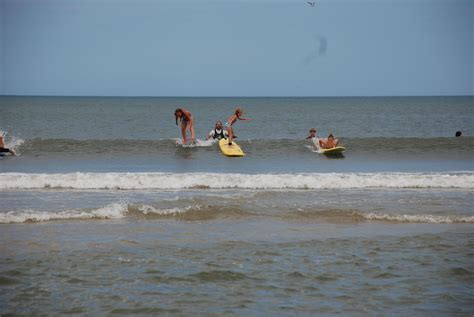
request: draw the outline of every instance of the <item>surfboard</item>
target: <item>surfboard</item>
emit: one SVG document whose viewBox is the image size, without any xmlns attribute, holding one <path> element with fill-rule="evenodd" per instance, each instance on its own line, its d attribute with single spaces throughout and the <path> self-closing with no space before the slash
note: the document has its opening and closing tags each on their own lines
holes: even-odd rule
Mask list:
<svg viewBox="0 0 474 317">
<path fill-rule="evenodd" d="M 331 155 L 342 155 L 342 154 L 345 150 L 345 148 L 341 146 L 339 146 L 332 148 L 328 149 L 324 149 L 320 148 L 319 151 L 320 154 Z"/>
<path fill-rule="evenodd" d="M 238 144 L 234 141 L 233 141 L 231 146 L 228 145 L 228 140 L 224 138 L 219 140 L 219 145 L 220 149 L 224 155 L 232 157 L 241 157 L 245 155 L 244 153 Z"/>
</svg>

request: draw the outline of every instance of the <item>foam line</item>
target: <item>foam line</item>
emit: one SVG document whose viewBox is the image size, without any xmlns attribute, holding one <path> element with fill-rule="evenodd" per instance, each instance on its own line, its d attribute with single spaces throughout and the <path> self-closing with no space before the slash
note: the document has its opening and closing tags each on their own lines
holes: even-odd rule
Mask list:
<svg viewBox="0 0 474 317">
<path fill-rule="evenodd" d="M 129 190 L 144 189 L 225 189 L 229 188 L 250 189 L 346 189 L 369 188 L 451 188 L 474 189 L 474 172 L 426 173 L 310 173 L 288 174 L 247 174 L 213 173 L 78 173 L 55 174 L 5 173 L 0 174 L 0 189 L 46 189 L 50 188 L 71 189 L 100 189 L 104 190 L 113 189 Z"/>
</svg>

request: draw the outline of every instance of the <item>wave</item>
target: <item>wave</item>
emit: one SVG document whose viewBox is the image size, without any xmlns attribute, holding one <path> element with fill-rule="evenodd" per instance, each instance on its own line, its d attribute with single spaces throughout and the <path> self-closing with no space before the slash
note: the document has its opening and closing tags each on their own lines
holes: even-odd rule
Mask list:
<svg viewBox="0 0 474 317">
<path fill-rule="evenodd" d="M 437 223 L 441 224 L 462 223 L 474 223 L 474 216 L 458 215 L 443 215 L 421 214 L 392 214 L 369 212 L 354 210 L 349 210 L 327 209 L 329 210 L 306 211 L 300 210 L 290 213 L 290 216 L 298 215 L 298 216 L 311 219 L 323 220 L 329 222 L 351 222 L 374 221 L 405 223 Z"/>
<path fill-rule="evenodd" d="M 221 218 L 237 218 L 258 216 L 258 213 L 244 210 L 240 206 L 206 205 L 196 204 L 178 207 L 166 208 L 160 208 L 144 204 L 129 204 L 121 202 L 113 203 L 97 209 L 83 209 L 59 211 L 45 211 L 23 210 L 0 213 L 0 223 L 6 224 L 21 223 L 31 223 L 51 221 L 80 220 L 95 220 L 118 219 L 128 217 L 148 220 L 159 219 L 172 219 L 184 221 L 203 221 Z M 275 217 L 279 219 L 302 220 L 306 222 L 308 218 L 325 222 L 351 222 L 374 221 L 401 223 L 437 223 L 441 224 L 464 223 L 474 223 L 474 216 L 449 215 L 411 214 L 381 214 L 370 212 L 343 210 L 331 210 L 320 210 L 313 212 L 290 212 L 282 216 L 266 214 L 270 217 Z"/>
<path fill-rule="evenodd" d="M 180 139 L 142 140 L 118 139 L 102 140 L 48 139 L 33 139 L 25 141 L 21 140 L 9 146 L 19 149 L 21 154 L 56 153 L 62 153 L 79 155 L 102 154 L 122 154 L 128 152 L 147 154 L 157 153 L 162 154 L 175 153 L 177 149 L 190 148 L 199 148 L 204 149 L 212 147 L 216 142 L 212 140 L 197 140 L 196 144 L 182 145 Z M 341 137 L 341 142 L 347 149 L 346 153 L 393 153 L 393 152 L 410 154 L 417 153 L 474 153 L 474 137 L 452 138 L 347 138 Z M 262 156 L 272 155 L 276 153 L 282 154 L 289 153 L 293 154 L 299 152 L 304 153 L 313 148 L 312 141 L 296 139 L 263 139 L 243 140 L 237 141 L 247 152 Z"/>
<path fill-rule="evenodd" d="M 0 137 L 1 135 L 4 139 L 6 149 L 7 148 L 13 149 L 17 149 L 25 143 L 25 140 L 22 139 L 18 137 L 14 136 L 11 135 L 7 137 L 8 133 L 7 131 L 1 130 L 0 131 Z"/>
<path fill-rule="evenodd" d="M 230 206 L 198 205 L 200 204 L 188 205 L 183 207 L 161 208 L 156 207 L 145 204 L 129 204 L 121 202 L 122 203 L 113 203 L 103 207 L 95 209 L 82 209 L 59 211 L 37 211 L 31 210 L 11 211 L 4 213 L 0 213 L 0 223 L 28 223 L 65 220 L 93 220 L 116 219 L 123 218 L 128 216 L 143 219 L 153 219 L 172 218 L 187 221 L 198 221 L 215 219 L 220 218 L 248 216 L 252 214 L 232 205 Z"/>
<path fill-rule="evenodd" d="M 362 214 L 362 217 L 368 220 L 395 221 L 393 222 L 405 222 L 434 223 L 474 223 L 474 216 L 452 216 L 430 215 L 417 215 L 407 214 L 397 215 L 381 214 L 371 213 Z"/>
<path fill-rule="evenodd" d="M 172 139 L 174 140 L 176 145 L 179 146 L 186 148 L 203 147 L 209 147 L 216 143 L 217 141 L 213 139 L 209 140 L 206 140 L 196 139 L 194 143 L 189 143 L 183 144 L 183 143 L 182 139 L 176 138 L 177 139 Z"/>
<path fill-rule="evenodd" d="M 127 204 L 119 203 L 114 203 L 101 208 L 89 210 L 70 210 L 54 212 L 44 211 L 25 210 L 23 211 L 10 211 L 6 213 L 0 213 L 0 223 L 14 223 L 35 222 L 39 222 L 57 220 L 62 220 L 69 219 L 67 220 L 82 219 L 111 219 L 124 217 L 127 211 Z"/>
<path fill-rule="evenodd" d="M 0 189 L 47 189 L 51 188 L 66 189 L 132 190 L 149 189 L 229 189 L 233 188 L 240 189 L 346 189 L 369 188 L 451 188 L 474 189 L 474 172 L 419 173 L 308 173 L 286 174 L 242 174 L 220 173 L 85 173 L 77 172 L 62 174 L 7 173 L 1 173 Z"/>
</svg>

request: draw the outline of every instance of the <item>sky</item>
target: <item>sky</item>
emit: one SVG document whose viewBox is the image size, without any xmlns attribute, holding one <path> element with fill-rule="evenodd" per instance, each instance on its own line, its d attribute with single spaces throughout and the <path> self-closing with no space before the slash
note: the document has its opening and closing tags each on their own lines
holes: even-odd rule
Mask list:
<svg viewBox="0 0 474 317">
<path fill-rule="evenodd" d="M 314 6 L 299 0 L 212 1 L 196 0 L 153 1 L 149 0 L 0 0 L 0 95 L 144 96 L 350 96 L 473 95 L 474 53 L 474 0 L 316 0 Z"/>
</svg>

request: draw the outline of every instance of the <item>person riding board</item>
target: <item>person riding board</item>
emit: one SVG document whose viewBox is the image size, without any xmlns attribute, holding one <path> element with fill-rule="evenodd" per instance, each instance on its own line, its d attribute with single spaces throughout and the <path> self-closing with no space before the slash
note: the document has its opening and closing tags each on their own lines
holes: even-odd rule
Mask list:
<svg viewBox="0 0 474 317">
<path fill-rule="evenodd" d="M 228 134 L 226 130 L 223 129 L 223 126 L 221 121 L 217 121 L 213 130 L 211 130 L 206 138 L 206 140 L 215 139 L 219 140 L 223 138 L 227 138 Z"/>
<path fill-rule="evenodd" d="M 246 118 L 240 117 L 243 115 L 243 111 L 244 110 L 239 107 L 238 107 L 231 116 L 230 116 L 225 124 L 225 127 L 228 133 L 228 145 L 230 146 L 232 145 L 232 141 L 234 137 L 234 132 L 232 126 L 237 120 L 241 120 L 246 121 L 251 120 L 251 118 Z"/>
<path fill-rule="evenodd" d="M 187 109 L 183 108 L 177 108 L 175 111 L 174 116 L 175 114 L 176 125 L 178 125 L 178 119 L 180 119 L 181 123 L 181 129 L 183 140 L 183 144 L 184 144 L 188 141 L 186 133 L 186 129 L 187 131 L 188 127 L 191 133 L 191 141 L 194 141 L 195 139 L 194 123 L 193 118 L 191 114 Z"/>
<path fill-rule="evenodd" d="M 330 133 L 328 137 L 326 140 L 320 139 L 319 142 L 320 147 L 324 149 L 330 149 L 338 146 L 339 142 L 339 140 L 334 138 L 335 137 L 331 134 Z"/>
</svg>

